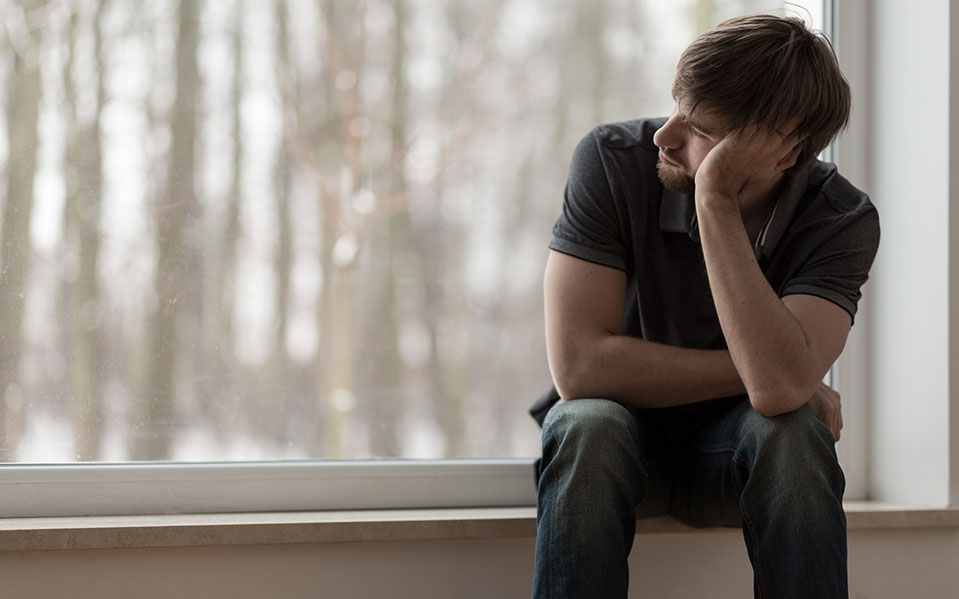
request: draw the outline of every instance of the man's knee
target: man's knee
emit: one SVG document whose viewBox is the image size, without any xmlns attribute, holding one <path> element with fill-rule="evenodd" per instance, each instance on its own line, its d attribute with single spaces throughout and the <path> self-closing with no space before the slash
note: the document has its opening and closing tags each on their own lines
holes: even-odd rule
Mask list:
<svg viewBox="0 0 959 599">
<path fill-rule="evenodd" d="M 632 413 L 622 405 L 609 400 L 597 399 L 579 399 L 558 403 L 552 408 L 544 421 L 543 436 L 543 456 L 539 466 L 539 487 L 541 496 L 545 487 L 554 497 L 575 498 L 591 498 L 589 502 L 601 501 L 608 505 L 635 506 L 641 499 L 641 487 L 645 472 L 641 464 L 637 425 Z"/>
<path fill-rule="evenodd" d="M 561 401 L 552 408 L 545 419 L 542 433 L 544 466 L 548 463 L 558 461 L 564 470 L 604 470 L 638 467 L 639 456 L 637 425 L 631 412 L 619 403 L 603 399 L 579 399 L 571 401 Z"/>
<path fill-rule="evenodd" d="M 804 405 L 797 410 L 772 417 L 763 416 L 751 408 L 745 418 L 743 436 L 758 448 L 769 448 L 785 453 L 796 451 L 803 452 L 813 449 L 827 449 L 827 453 L 835 455 L 833 437 L 828 428 L 810 407 Z"/>
<path fill-rule="evenodd" d="M 630 411 L 619 403 L 604 399 L 579 399 L 570 401 L 560 401 L 548 413 L 544 422 L 543 431 L 544 445 L 548 439 L 585 445 L 599 443 L 620 436 L 635 439 L 636 427 L 634 419 Z"/>
<path fill-rule="evenodd" d="M 832 435 L 828 428 L 808 406 L 803 406 L 796 411 L 766 418 L 751 409 L 744 422 L 743 441 L 736 459 L 750 471 L 750 476 L 768 477 L 768 483 L 785 490 L 790 488 L 803 489 L 810 493 L 817 486 L 830 495 L 841 494 L 844 487 L 844 478 L 838 462 Z"/>
</svg>

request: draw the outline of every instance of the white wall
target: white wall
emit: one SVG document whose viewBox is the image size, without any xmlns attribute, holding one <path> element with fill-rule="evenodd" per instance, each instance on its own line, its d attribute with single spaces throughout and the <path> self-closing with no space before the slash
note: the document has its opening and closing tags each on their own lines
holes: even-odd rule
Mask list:
<svg viewBox="0 0 959 599">
<path fill-rule="evenodd" d="M 0 553 L 0 577 L 4 598 L 141 599 L 179 598 L 280 599 L 294 598 L 357 599 L 495 599 L 529 597 L 531 593 L 533 539 L 351 543 L 312 545 L 19 552 Z M 751 573 L 740 531 L 726 530 L 717 532 L 639 535 L 631 560 L 631 598 L 685 599 L 703 597 L 714 599 L 739 599 L 752 596 Z M 853 531 L 850 536 L 850 596 L 862 599 L 901 599 L 905 597 L 955 597 L 956 569 L 959 552 L 959 529 L 903 531 Z"/>
<path fill-rule="evenodd" d="M 950 364 L 956 357 L 953 304 L 959 306 L 959 294 L 948 293 L 958 278 L 951 276 L 950 239 L 959 239 L 959 230 L 950 223 L 951 166 L 959 160 L 959 153 L 949 151 L 957 137 L 951 133 L 951 53 L 952 17 L 948 0 L 930 0 L 919 4 L 897 0 L 837 0 L 841 62 L 852 75 L 855 118 L 838 152 L 841 169 L 869 193 L 880 212 L 882 235 L 879 252 L 866 292 L 865 311 L 856 328 L 868 322 L 866 367 L 869 404 L 867 498 L 913 505 L 946 505 L 949 501 L 950 473 L 950 401 L 954 393 L 950 379 Z M 865 72 L 852 70 L 865 64 Z"/>
<path fill-rule="evenodd" d="M 950 347 L 949 373 L 957 373 L 957 379 L 950 378 L 949 420 L 949 505 L 959 505 L 959 326 L 955 326 L 959 319 L 959 209 L 952 211 L 949 218 L 950 236 L 949 245 L 950 267 L 949 302 L 950 318 Z M 959 198 L 959 9 L 951 10 L 949 15 L 950 41 L 949 55 L 950 63 L 949 135 L 950 139 L 949 170 L 950 174 L 949 189 L 950 206 L 952 198 Z"/>
</svg>

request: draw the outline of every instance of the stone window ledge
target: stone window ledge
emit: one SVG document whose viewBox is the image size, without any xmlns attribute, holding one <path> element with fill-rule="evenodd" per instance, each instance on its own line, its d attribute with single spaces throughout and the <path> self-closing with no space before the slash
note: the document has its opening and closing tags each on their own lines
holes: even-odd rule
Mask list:
<svg viewBox="0 0 959 599">
<path fill-rule="evenodd" d="M 535 536 L 535 507 L 480 508 L 338 511 L 178 515 L 0 519 L 0 551 L 27 551 L 294 544 L 428 540 L 455 540 L 509 538 L 531 538 Z M 845 504 L 849 530 L 959 528 L 959 508 L 908 507 L 863 501 L 850 501 Z M 711 532 L 729 529 L 698 529 L 686 526 L 670 517 L 639 520 L 636 534 Z"/>
</svg>

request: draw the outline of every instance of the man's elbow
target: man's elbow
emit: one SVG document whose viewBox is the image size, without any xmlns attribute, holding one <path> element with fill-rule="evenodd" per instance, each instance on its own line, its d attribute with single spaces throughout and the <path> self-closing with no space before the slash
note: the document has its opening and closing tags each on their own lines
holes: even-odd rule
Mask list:
<svg viewBox="0 0 959 599">
<path fill-rule="evenodd" d="M 756 392 L 748 394 L 751 406 L 760 414 L 767 417 L 773 417 L 794 411 L 806 403 L 810 396 L 802 397 L 802 391 L 797 391 L 796 387 L 776 387 L 766 391 Z"/>
<path fill-rule="evenodd" d="M 553 375 L 553 382 L 557 392 L 560 397 L 567 401 L 583 397 L 581 389 L 581 385 L 579 377 L 575 376 L 569 369 L 564 368 L 554 370 Z"/>
<path fill-rule="evenodd" d="M 584 362 L 582 356 L 566 356 L 565 359 L 552 360 L 550 365 L 554 385 L 560 397 L 566 401 L 588 397 L 587 387 L 589 379 L 588 375 L 589 367 Z"/>
<path fill-rule="evenodd" d="M 750 403 L 755 411 L 763 416 L 771 418 L 790 411 L 786 406 L 779 402 L 774 401 L 770 399 L 756 399 L 750 396 Z"/>
</svg>

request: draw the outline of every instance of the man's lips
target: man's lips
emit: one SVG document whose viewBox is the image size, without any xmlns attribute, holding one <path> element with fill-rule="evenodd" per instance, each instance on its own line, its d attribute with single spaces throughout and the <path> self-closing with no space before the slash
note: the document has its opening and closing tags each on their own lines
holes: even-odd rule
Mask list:
<svg viewBox="0 0 959 599">
<path fill-rule="evenodd" d="M 660 160 L 661 161 L 665 164 L 669 166 L 677 167 L 680 166 L 676 163 L 668 159 L 665 154 L 661 151 L 660 151 L 658 156 Z"/>
</svg>

